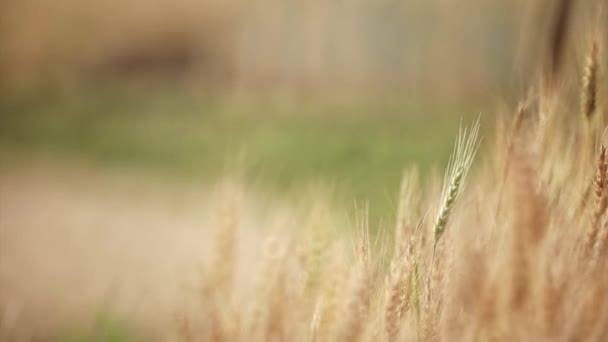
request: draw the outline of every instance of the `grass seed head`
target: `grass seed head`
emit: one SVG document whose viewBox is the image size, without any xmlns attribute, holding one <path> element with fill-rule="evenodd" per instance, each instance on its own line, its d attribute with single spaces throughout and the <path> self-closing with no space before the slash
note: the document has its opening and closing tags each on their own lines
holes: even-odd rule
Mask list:
<svg viewBox="0 0 608 342">
<path fill-rule="evenodd" d="M 446 229 L 449 217 L 453 207 L 458 197 L 463 190 L 475 155 L 478 148 L 479 120 L 478 118 L 469 129 L 461 127 L 456 143 L 445 173 L 440 205 L 434 227 L 434 237 L 435 243 L 440 239 Z"/>
</svg>

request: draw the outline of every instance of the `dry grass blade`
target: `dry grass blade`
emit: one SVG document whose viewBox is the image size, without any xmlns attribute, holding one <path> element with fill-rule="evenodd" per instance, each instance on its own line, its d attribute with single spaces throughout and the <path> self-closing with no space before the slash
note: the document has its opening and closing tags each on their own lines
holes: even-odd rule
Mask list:
<svg viewBox="0 0 608 342">
<path fill-rule="evenodd" d="M 313 317 L 313 340 L 318 341 L 331 341 L 334 336 L 336 322 L 339 320 L 340 308 L 343 303 L 344 289 L 347 282 L 346 269 L 343 267 L 345 263 L 343 254 L 341 250 L 333 259 L 329 260 L 331 264 L 330 267 L 331 272 L 327 275 L 325 287 L 315 307 L 315 314 Z"/>
<path fill-rule="evenodd" d="M 495 220 L 497 220 L 499 215 L 503 197 L 503 192 L 508 174 L 516 139 L 521 127 L 523 121 L 524 113 L 527 108 L 527 103 L 522 101 L 519 105 L 515 115 L 512 122 L 511 127 L 507 141 L 507 145 L 505 149 L 504 156 L 504 163 L 500 182 L 500 186 L 498 190 L 498 197 L 496 205 L 495 214 Z"/>
<path fill-rule="evenodd" d="M 414 218 L 417 213 L 417 206 L 419 202 L 419 192 L 418 173 L 416 167 L 408 172 L 404 173 L 401 184 L 395 230 L 395 241 L 394 254 L 397 255 L 404 253 L 410 239 L 409 237 L 413 234 Z"/>
<path fill-rule="evenodd" d="M 550 80 L 551 86 L 559 76 L 561 69 L 565 43 L 570 20 L 573 2 L 572 0 L 560 0 L 557 5 L 554 21 L 550 38 L 549 64 L 550 70 Z"/>
<path fill-rule="evenodd" d="M 416 232 L 412 232 L 408 244 L 404 250 L 395 254 L 391 264 L 387 282 L 386 301 L 384 315 L 386 336 L 388 341 L 394 341 L 399 335 L 402 320 L 410 308 L 412 299 L 411 293 L 413 282 L 412 278 L 414 275 L 413 269 L 414 259 L 414 249 L 420 224 Z"/>
<path fill-rule="evenodd" d="M 581 103 L 581 109 L 583 114 L 587 120 L 591 120 L 596 110 L 597 106 L 598 66 L 598 44 L 597 40 L 594 40 L 589 55 L 587 56 L 582 84 Z"/>
<path fill-rule="evenodd" d="M 231 288 L 235 272 L 236 262 L 238 227 L 238 220 L 240 217 L 238 210 L 238 205 L 240 194 L 236 184 L 231 180 L 226 179 L 220 185 L 217 191 L 218 201 L 218 209 L 211 214 L 215 215 L 213 225 L 215 229 L 214 246 L 211 268 L 210 285 L 213 291 L 225 291 Z"/>
<path fill-rule="evenodd" d="M 338 333 L 338 339 L 341 341 L 358 341 L 366 328 L 368 320 L 367 318 L 370 308 L 370 303 L 373 290 L 373 282 L 371 268 L 362 259 L 355 271 L 354 278 L 352 279 L 351 290 L 348 301 L 342 316 L 343 321 L 340 329 Z"/>
<path fill-rule="evenodd" d="M 584 247 L 587 252 L 591 251 L 594 247 L 597 240 L 597 236 L 601 219 L 605 212 L 608 205 L 608 199 L 607 195 L 608 187 L 608 168 L 607 151 L 605 146 L 601 145 L 597 159 L 596 174 L 594 182 L 595 208 L 591 225 L 585 238 L 585 243 Z"/>
<path fill-rule="evenodd" d="M 518 144 L 514 158 L 514 172 L 511 180 L 513 221 L 512 222 L 511 251 L 512 291 L 510 299 L 510 307 L 515 311 L 522 310 L 528 303 L 533 286 L 532 277 L 533 262 L 536 258 L 542 241 L 547 234 L 546 214 L 545 209 L 546 205 L 543 197 L 539 190 L 538 178 L 536 170 L 533 166 L 533 162 L 522 145 Z"/>
</svg>

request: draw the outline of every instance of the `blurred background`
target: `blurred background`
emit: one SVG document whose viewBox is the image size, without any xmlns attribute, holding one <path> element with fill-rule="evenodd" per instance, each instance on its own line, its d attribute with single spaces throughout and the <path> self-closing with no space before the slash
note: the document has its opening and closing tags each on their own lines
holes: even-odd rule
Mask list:
<svg viewBox="0 0 608 342">
<path fill-rule="evenodd" d="M 375 214 L 388 207 L 404 166 L 415 163 L 424 168 L 447 157 L 459 121 L 494 112 L 498 103 L 511 104 L 522 97 L 539 67 L 558 1 L 469 0 L 465 3 L 451 0 L 418 1 L 388 0 L 269 0 L 253 2 L 238 0 L 133 0 L 83 1 L 5 0 L 0 5 L 0 143 L 6 153 L 60 155 L 79 160 L 131 166 L 210 180 L 225 171 L 226 158 L 241 157 L 251 180 L 282 191 L 319 179 L 335 184 L 347 198 L 371 199 Z M 575 6 L 578 27 L 592 22 L 594 6 Z"/>
<path fill-rule="evenodd" d="M 352 211 L 356 203 L 369 201 L 372 226 L 391 226 L 403 169 L 417 165 L 424 176 L 445 166 L 461 120 L 466 123 L 480 115 L 486 136 L 491 136 L 495 112 L 513 107 L 540 73 L 559 1 L 491 0 L 262 0 L 89 0 L 4 0 L 0 2 L 0 224 L 4 242 L 0 279 L 13 293 L 0 298 L 0 307 L 9 318 L 36 307 L 43 314 L 65 302 L 60 284 L 88 279 L 94 289 L 99 280 L 69 271 L 78 267 L 65 261 L 77 255 L 84 273 L 95 264 L 95 258 L 124 263 L 123 255 L 131 255 L 140 269 L 154 258 L 139 250 L 133 251 L 131 242 L 146 245 L 170 260 L 171 249 L 160 243 L 175 240 L 167 228 L 195 227 L 212 182 L 236 168 L 261 196 L 297 201 L 313 186 L 334 192 L 332 206 Z M 595 21 L 593 1 L 573 2 L 569 12 L 571 31 L 591 32 Z M 565 51 L 577 79 L 588 43 L 568 36 Z M 21 281 L 27 272 L 54 280 L 43 296 L 38 282 Z M 180 233 L 176 249 L 194 245 L 196 240 Z M 42 257 L 34 255 L 46 246 L 56 246 Z M 49 269 L 49 256 L 57 256 L 54 268 Z M 161 282 L 156 272 L 146 283 Z M 150 231 L 163 231 L 160 239 L 151 236 Z M 83 303 L 74 302 L 75 313 Z"/>
</svg>

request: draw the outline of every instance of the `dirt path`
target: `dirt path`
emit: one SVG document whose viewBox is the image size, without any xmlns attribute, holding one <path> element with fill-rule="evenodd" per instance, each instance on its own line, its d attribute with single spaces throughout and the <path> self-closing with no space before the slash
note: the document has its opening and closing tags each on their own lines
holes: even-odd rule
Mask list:
<svg viewBox="0 0 608 342">
<path fill-rule="evenodd" d="M 196 295 L 194 287 L 209 250 L 208 210 L 208 193 L 204 188 L 143 180 L 135 174 L 110 174 L 84 167 L 67 166 L 38 160 L 33 162 L 4 162 L 0 170 L 0 316 L 1 329 L 30 333 L 42 336 L 79 326 L 92 324 L 102 309 L 117 317 L 124 317 L 139 330 L 158 337 L 172 324 L 179 304 Z M 256 242 L 252 229 L 246 229 L 247 241 Z M 254 249 L 257 243 L 247 243 L 244 249 Z M 241 259 L 249 254 L 241 251 Z"/>
</svg>

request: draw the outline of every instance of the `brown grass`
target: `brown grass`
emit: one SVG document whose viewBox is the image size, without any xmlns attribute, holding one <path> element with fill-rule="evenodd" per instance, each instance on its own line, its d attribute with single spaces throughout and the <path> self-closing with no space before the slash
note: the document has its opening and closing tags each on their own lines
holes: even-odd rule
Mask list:
<svg viewBox="0 0 608 342">
<path fill-rule="evenodd" d="M 299 293 L 301 298 L 289 298 L 282 290 L 250 296 L 255 304 L 266 301 L 297 302 L 298 306 L 284 307 L 280 317 L 272 315 L 280 337 L 266 339 L 298 341 L 314 340 L 375 341 L 581 341 L 601 341 L 608 336 L 608 326 L 602 323 L 608 319 L 608 261 L 608 226 L 606 216 L 606 148 L 601 145 L 595 166 L 588 161 L 595 148 L 577 134 L 591 134 L 590 130 L 577 130 L 585 125 L 602 125 L 598 122 L 586 123 L 597 109 L 597 75 L 599 68 L 596 45 L 591 52 L 593 67 L 586 66 L 587 80 L 584 85 L 583 116 L 570 114 L 571 104 L 576 101 L 563 86 L 547 98 L 530 99 L 516 111 L 511 127 L 497 132 L 502 138 L 495 140 L 506 145 L 488 149 L 502 152 L 489 164 L 481 165 L 463 187 L 476 147 L 475 129 L 457 139 L 457 147 L 444 178 L 440 197 L 433 191 L 423 192 L 414 173 L 406 173 L 399 197 L 400 201 L 394 234 L 380 235 L 376 244 L 370 243 L 366 235 L 350 250 L 341 243 L 326 242 L 318 246 L 313 269 L 299 262 L 295 247 L 281 257 L 294 268 L 287 268 L 285 282 L 297 284 L 313 271 L 320 284 Z M 593 189 L 597 200 L 580 202 L 588 194 L 589 174 L 596 173 Z M 260 308 L 268 314 L 275 310 L 274 305 Z M 243 319 L 244 312 L 235 312 L 234 320 Z M 360 224 L 355 228 L 366 231 L 366 224 Z M 318 264 L 332 265 L 322 271 Z M 309 234 L 319 235 L 319 226 Z"/>
<path fill-rule="evenodd" d="M 498 129 L 500 146 L 482 146 L 482 150 L 505 152 L 484 160 L 468 177 L 478 145 L 478 122 L 461 131 L 443 179 L 431 179 L 429 187 L 422 187 L 414 173 L 404 176 L 395 233 L 370 235 L 366 212 L 360 213 L 350 225 L 321 201 L 312 201 L 307 219 L 294 214 L 270 213 L 279 217 L 279 228 L 271 228 L 269 244 L 260 243 L 268 230 L 256 230 L 257 236 L 244 245 L 238 244 L 247 230 L 240 229 L 245 221 L 239 205 L 242 194 L 232 183 L 223 183 L 210 211 L 218 219 L 209 221 L 215 234 L 208 263 L 204 265 L 202 284 L 184 300 L 193 307 L 181 311 L 178 320 L 165 328 L 174 330 L 176 339 L 187 341 L 554 341 L 606 341 L 608 337 L 608 220 L 608 183 L 606 147 L 601 143 L 596 164 L 589 160 L 597 148 L 588 135 L 606 129 L 600 121 L 586 120 L 598 109 L 600 60 L 597 45 L 591 51 L 593 70 L 584 85 L 583 116 L 578 113 L 578 100 L 566 83 L 542 93 L 517 111 L 510 129 Z M 554 50 L 562 50 L 562 28 L 553 39 Z M 245 245 L 259 251 L 247 255 L 242 263 Z M 351 238 L 350 226 L 358 232 L 358 238 Z M 9 289 L 18 295 L 18 281 Z M 595 201 L 584 200 L 591 193 L 595 193 Z M 558 18 L 558 28 L 566 25 Z M 590 125 L 592 130 L 580 129 Z"/>
</svg>

